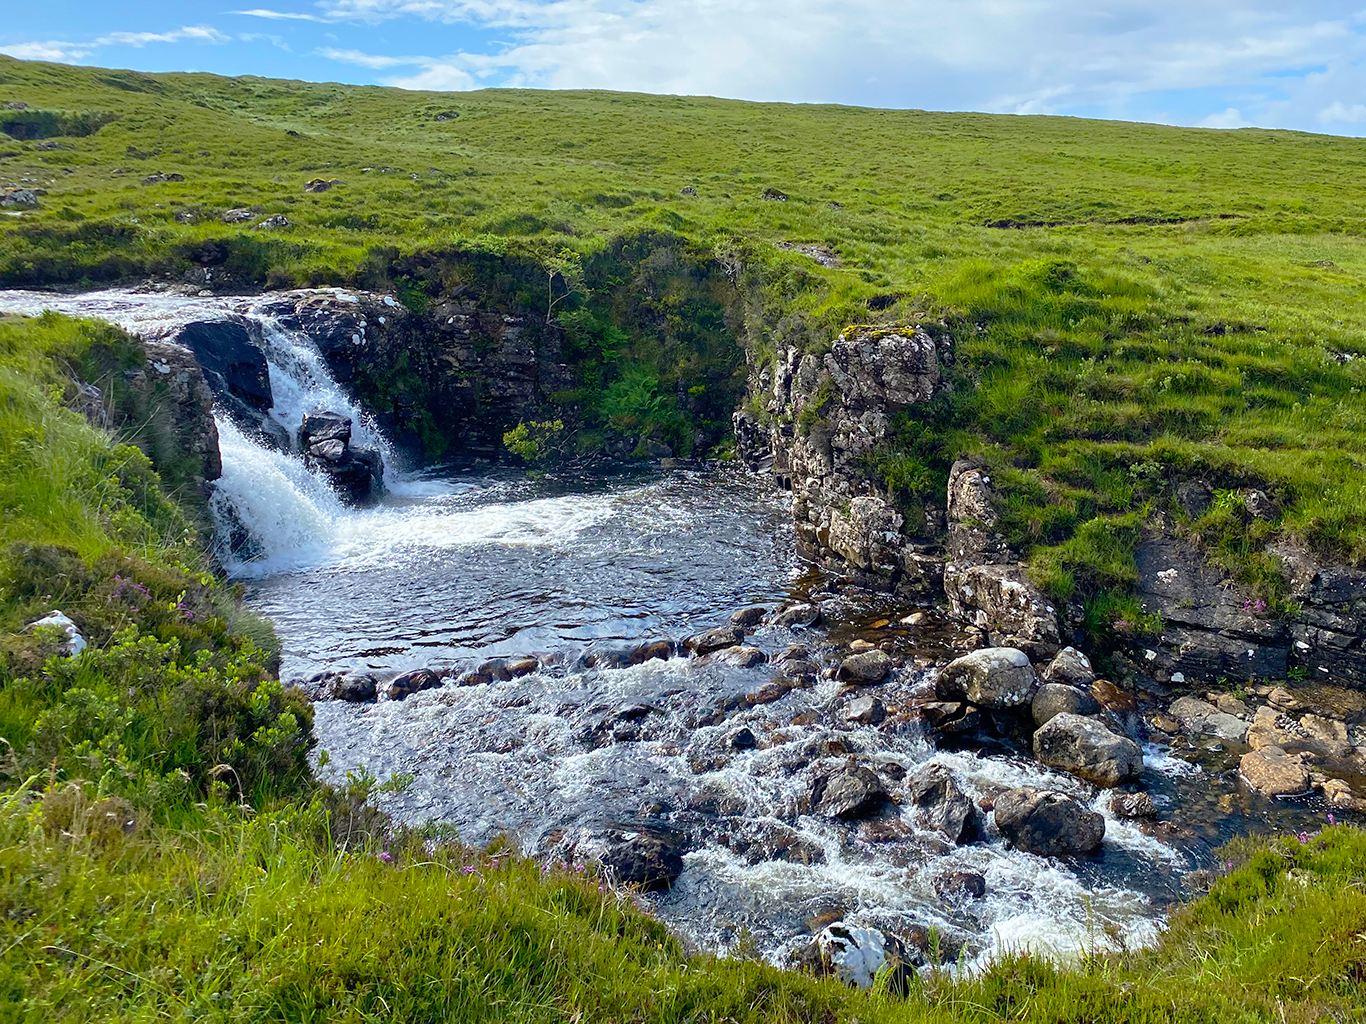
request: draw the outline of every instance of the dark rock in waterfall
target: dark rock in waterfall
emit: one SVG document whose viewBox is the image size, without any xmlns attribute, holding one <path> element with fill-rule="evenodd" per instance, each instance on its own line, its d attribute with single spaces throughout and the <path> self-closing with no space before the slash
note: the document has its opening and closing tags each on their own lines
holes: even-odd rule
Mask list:
<svg viewBox="0 0 1366 1024">
<path fill-rule="evenodd" d="M 355 506 L 367 506 L 375 503 L 384 494 L 382 457 L 373 449 L 351 447 L 352 420 L 342 414 L 322 409 L 315 409 L 305 415 L 298 432 L 298 443 L 309 467 L 326 475 L 346 503 Z"/>
<path fill-rule="evenodd" d="M 813 813 L 848 821 L 868 817 L 878 812 L 889 800 L 889 793 L 879 776 L 869 768 L 850 764 L 814 779 L 809 792 L 810 804 Z"/>
<path fill-rule="evenodd" d="M 1010 844 L 1023 851 L 1045 856 L 1066 856 L 1090 854 L 1100 847 L 1105 833 L 1105 818 L 1097 812 L 1087 810 L 1082 804 L 1059 792 L 1022 787 L 1005 792 L 995 799 L 993 821 Z"/>
<path fill-rule="evenodd" d="M 265 353 L 251 337 L 246 321 L 232 318 L 219 320 L 190 322 L 178 330 L 171 340 L 193 352 L 217 405 L 230 415 L 243 431 L 254 439 L 283 450 L 290 448 L 288 432 L 267 414 L 274 403 Z"/>
<path fill-rule="evenodd" d="M 416 693 L 441 686 L 441 678 L 430 669 L 422 668 L 400 674 L 392 679 L 384 686 L 382 691 L 386 699 L 392 701 L 402 700 Z"/>
<path fill-rule="evenodd" d="M 669 889 L 683 869 L 683 859 L 688 843 L 685 833 L 660 825 L 644 825 L 624 824 L 607 829 L 599 840 L 601 849 L 596 858 L 618 884 L 637 884 L 643 891 L 660 891 Z"/>
<path fill-rule="evenodd" d="M 910 802 L 916 809 L 917 816 L 926 824 L 943 833 L 956 845 L 974 841 L 978 833 L 975 805 L 959 786 L 948 769 L 944 765 L 932 764 L 919 771 L 906 781 L 906 792 Z"/>
</svg>

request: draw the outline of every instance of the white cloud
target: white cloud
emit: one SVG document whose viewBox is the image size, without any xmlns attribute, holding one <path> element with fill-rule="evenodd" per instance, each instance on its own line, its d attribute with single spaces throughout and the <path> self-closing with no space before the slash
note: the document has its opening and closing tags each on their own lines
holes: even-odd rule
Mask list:
<svg viewBox="0 0 1366 1024">
<path fill-rule="evenodd" d="M 464 91 L 476 88 L 479 84 L 468 71 L 449 63 L 434 62 L 416 75 L 391 80 L 389 84 L 409 90 L 440 91 Z"/>
<path fill-rule="evenodd" d="M 213 28 L 205 26 L 193 26 L 162 33 L 144 32 L 116 32 L 107 34 L 96 39 L 92 45 L 98 47 L 117 45 L 141 48 L 151 43 L 172 43 L 192 40 L 217 44 L 229 42 L 231 37 Z"/>
<path fill-rule="evenodd" d="M 1341 101 L 1335 101 L 1318 113 L 1318 121 L 1325 123 L 1344 123 L 1357 124 L 1366 122 L 1366 104 L 1356 103 L 1349 106 Z"/>
<path fill-rule="evenodd" d="M 402 66 L 429 65 L 435 63 L 432 58 L 422 57 L 404 57 L 368 54 L 354 49 L 346 50 L 328 47 L 315 51 L 318 55 L 337 61 L 374 69 L 385 69 Z"/>
<path fill-rule="evenodd" d="M 225 12 L 232 15 L 239 15 L 274 20 L 292 20 L 318 22 L 327 20 L 319 16 L 306 13 L 280 12 L 268 9 L 251 9 Z"/>
<path fill-rule="evenodd" d="M 443 74 L 453 80 L 492 75 L 505 84 L 559 88 L 594 87 L 777 100 L 849 102 L 875 105 L 1036 113 L 1075 112 L 1198 123 L 1237 110 L 1245 122 L 1311 125 L 1330 101 L 1309 103 L 1302 80 L 1327 73 L 1344 86 L 1337 96 L 1352 96 L 1366 49 L 1360 0 L 786 0 L 779 6 L 771 0 L 318 0 L 324 19 L 372 24 L 403 18 L 499 31 L 509 42 L 484 52 L 451 53 L 416 78 L 428 87 Z"/>
<path fill-rule="evenodd" d="M 1225 129 L 1233 129 L 1253 126 L 1244 119 L 1238 108 L 1230 107 L 1223 111 L 1209 115 L 1198 122 L 1198 126 L 1203 127 Z"/>
<path fill-rule="evenodd" d="M 75 62 L 88 57 L 93 50 L 87 45 L 56 41 L 35 42 L 12 44 L 0 44 L 0 52 L 12 57 L 25 60 L 60 62 Z"/>
</svg>

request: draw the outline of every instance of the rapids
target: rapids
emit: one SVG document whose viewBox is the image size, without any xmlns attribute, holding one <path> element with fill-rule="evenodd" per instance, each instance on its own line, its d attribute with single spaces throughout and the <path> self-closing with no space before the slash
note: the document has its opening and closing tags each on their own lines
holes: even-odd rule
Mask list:
<svg viewBox="0 0 1366 1024">
<path fill-rule="evenodd" d="M 381 796 L 382 807 L 408 823 L 441 822 L 475 845 L 507 837 L 530 854 L 554 856 L 608 824 L 664 823 L 687 834 L 689 852 L 675 888 L 650 900 L 653 911 L 702 949 L 747 947 L 780 962 L 817 922 L 842 918 L 891 930 L 934 929 L 947 956 L 971 965 L 1008 950 L 1030 949 L 1058 956 L 1151 943 L 1190 869 L 1208 865 L 1215 843 L 1284 816 L 1267 802 L 1238 804 L 1224 767 L 1150 746 L 1144 781 L 1170 821 L 1159 833 L 1112 817 L 1105 794 L 1021 757 L 936 750 L 914 722 L 881 728 L 845 723 L 839 686 L 830 681 L 748 709 L 737 699 L 765 684 L 772 671 L 676 658 L 623 669 L 583 668 L 582 654 L 625 642 L 678 637 L 723 623 L 735 608 L 821 594 L 838 616 L 832 626 L 803 631 L 761 625 L 749 640 L 771 655 L 795 642 L 831 659 L 852 636 L 875 636 L 907 663 L 877 694 L 892 707 L 932 688 L 933 665 L 953 655 L 952 627 L 875 629 L 873 620 L 898 611 L 822 578 L 794 558 L 788 497 L 735 467 L 653 471 L 592 480 L 526 479 L 481 463 L 408 474 L 373 423 L 334 380 L 310 340 L 253 313 L 253 301 L 117 291 L 71 296 L 0 292 L 0 310 L 35 314 L 45 308 L 110 320 L 134 332 L 164 333 L 189 320 L 235 313 L 258 319 L 276 403 L 272 415 L 290 429 L 316 404 L 352 416 L 358 442 L 384 451 L 389 497 L 375 510 L 349 510 L 296 455 L 260 447 L 219 415 L 224 472 L 212 500 L 217 516 L 250 532 L 252 558 L 221 553 L 227 573 L 243 581 L 250 604 L 273 618 L 284 646 L 282 677 L 292 681 L 338 666 L 383 671 L 467 666 L 494 655 L 535 654 L 543 668 L 519 680 L 425 691 L 401 702 L 317 704 L 318 773 L 338 783 L 350 772 L 412 776 L 406 790 Z M 1103 853 L 1083 862 L 1050 861 L 1013 851 L 987 826 L 984 841 L 958 848 L 904 816 L 900 827 L 884 835 L 802 813 L 802 798 L 815 775 L 856 755 L 895 778 L 935 761 L 948 766 L 975 800 L 1016 785 L 1041 784 L 1083 797 L 1108 818 Z M 933 889 L 937 874 L 966 869 L 986 877 L 985 898 L 945 901 Z M 783 835 L 787 858 L 757 854 Z"/>
</svg>

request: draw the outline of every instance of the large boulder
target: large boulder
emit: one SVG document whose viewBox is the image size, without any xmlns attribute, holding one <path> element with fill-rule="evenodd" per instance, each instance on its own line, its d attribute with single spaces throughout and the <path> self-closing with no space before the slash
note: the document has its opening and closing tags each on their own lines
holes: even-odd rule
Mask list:
<svg viewBox="0 0 1366 1024">
<path fill-rule="evenodd" d="M 949 770 L 944 765 L 932 764 L 915 773 L 906 783 L 906 794 L 918 817 L 923 823 L 943 833 L 955 844 L 970 842 L 977 838 L 976 808 L 972 800 L 960 788 Z"/>
<path fill-rule="evenodd" d="M 1210 735 L 1229 742 L 1241 743 L 1246 741 L 1248 734 L 1248 724 L 1235 716 L 1221 711 L 1214 704 L 1192 697 L 1183 697 L 1175 701 L 1168 709 L 1168 714 L 1179 723 L 1183 733 L 1195 735 Z"/>
<path fill-rule="evenodd" d="M 638 885 L 644 891 L 668 890 L 683 869 L 683 856 L 687 848 L 687 836 L 682 832 L 659 825 L 630 825 L 609 828 L 599 839 L 600 851 L 597 858 L 617 883 Z"/>
<path fill-rule="evenodd" d="M 813 813 L 848 821 L 868 817 L 878 812 L 888 802 L 889 794 L 878 774 L 865 767 L 856 765 L 847 765 L 827 774 L 817 776 L 813 781 L 809 793 L 810 805 Z"/>
<path fill-rule="evenodd" d="M 881 682 L 889 675 L 893 667 L 892 659 L 883 651 L 875 649 L 857 653 L 845 658 L 841 663 L 838 674 L 840 679 L 859 684 L 873 684 Z"/>
<path fill-rule="evenodd" d="M 1069 646 L 1062 649 L 1053 659 L 1041 675 L 1045 682 L 1063 684 L 1081 688 L 1089 687 L 1097 678 L 1090 660 L 1083 653 Z"/>
<path fill-rule="evenodd" d="M 994 492 L 986 469 L 969 459 L 958 459 L 951 468 L 947 488 L 947 512 L 950 519 L 956 522 L 973 524 L 989 529 L 995 527 L 999 519 Z"/>
<path fill-rule="evenodd" d="M 1031 713 L 1036 727 L 1042 727 L 1059 714 L 1067 713 L 1085 716 L 1099 715 L 1102 709 L 1099 702 L 1089 693 L 1075 686 L 1059 683 L 1044 683 L 1036 692 L 1031 702 Z"/>
<path fill-rule="evenodd" d="M 345 415 L 317 407 L 305 415 L 297 434 L 298 443 L 308 466 L 327 477 L 346 503 L 355 506 L 373 505 L 384 493 L 382 457 L 373 449 L 351 447 L 352 421 Z"/>
<path fill-rule="evenodd" d="M 1058 792 L 1022 787 L 1005 792 L 996 798 L 993 812 L 995 824 L 1010 844 L 1023 851 L 1044 856 L 1072 856 L 1092 853 L 1100 847 L 1105 833 L 1105 819 L 1100 813 L 1088 810 L 1076 800 Z"/>
<path fill-rule="evenodd" d="M 1096 719 L 1065 712 L 1053 717 L 1033 735 L 1033 748 L 1037 759 L 1043 764 L 1063 770 L 1103 788 L 1110 788 L 1122 782 L 1139 776 L 1143 768 L 1143 752 L 1137 743 L 1112 732 Z"/>
<path fill-rule="evenodd" d="M 1266 796 L 1279 797 L 1303 795 L 1309 791 L 1311 780 L 1309 773 L 1298 756 L 1288 754 L 1280 747 L 1267 747 L 1244 754 L 1240 760 L 1239 769 L 1240 777 L 1254 790 Z"/>
<path fill-rule="evenodd" d="M 935 684 L 936 695 L 941 701 L 964 702 L 983 708 L 997 710 L 1015 707 L 1029 703 L 1037 686 L 1038 681 L 1028 655 L 1016 648 L 985 648 L 956 659 L 943 669 Z"/>
<path fill-rule="evenodd" d="M 683 649 L 697 656 L 702 656 L 740 645 L 744 637 L 743 629 L 733 625 L 728 625 L 715 628 L 686 638 L 682 643 Z"/>
<path fill-rule="evenodd" d="M 1034 658 L 1052 657 L 1060 648 L 1060 635 L 1056 612 L 1053 606 L 1016 563 L 962 564 L 953 560 L 944 569 L 944 588 L 951 614 L 959 620 L 986 630 L 993 643 L 1025 649 Z"/>
<path fill-rule="evenodd" d="M 875 929 L 856 927 L 840 921 L 826 927 L 817 935 L 816 944 L 822 968 L 847 985 L 866 990 L 871 988 L 878 973 L 886 968 L 898 975 L 890 979 L 890 987 L 895 991 L 905 989 L 907 984 L 905 973 L 909 970 L 904 950 L 898 941 Z"/>
</svg>

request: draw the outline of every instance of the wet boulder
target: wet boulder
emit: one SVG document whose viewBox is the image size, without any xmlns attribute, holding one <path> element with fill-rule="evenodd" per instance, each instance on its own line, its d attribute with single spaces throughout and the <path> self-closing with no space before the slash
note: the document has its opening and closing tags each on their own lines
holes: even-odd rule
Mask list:
<svg viewBox="0 0 1366 1024">
<path fill-rule="evenodd" d="M 889 794 L 880 777 L 873 771 L 863 766 L 850 764 L 814 778 L 809 793 L 811 811 L 816 814 L 848 821 L 869 817 L 879 812 L 889 800 Z"/>
<path fill-rule="evenodd" d="M 1112 811 L 1117 817 L 1133 819 L 1151 818 L 1157 816 L 1158 808 L 1150 795 L 1144 791 L 1134 793 L 1116 793 L 1111 799 L 1110 806 Z"/>
<path fill-rule="evenodd" d="M 876 649 L 860 651 L 842 660 L 838 672 L 838 679 L 862 685 L 869 685 L 882 682 L 891 673 L 893 666 L 892 659 L 883 651 Z"/>
<path fill-rule="evenodd" d="M 1270 797 L 1301 796 L 1310 790 L 1311 776 L 1298 756 L 1289 754 L 1281 748 L 1274 746 L 1248 752 L 1241 757 L 1239 765 L 1239 775 L 1248 786 L 1257 792 Z"/>
<path fill-rule="evenodd" d="M 1069 646 L 1062 649 L 1052 660 L 1042 674 L 1043 680 L 1047 683 L 1064 684 L 1081 688 L 1088 687 L 1097 678 L 1090 661 L 1084 654 Z"/>
<path fill-rule="evenodd" d="M 848 985 L 865 990 L 870 989 L 879 972 L 889 968 L 894 974 L 889 980 L 892 991 L 904 994 L 909 984 L 908 958 L 899 941 L 875 929 L 858 927 L 840 921 L 826 927 L 818 935 L 815 943 L 823 970 Z"/>
<path fill-rule="evenodd" d="M 1079 802 L 1061 793 L 1021 786 L 1001 794 L 994 801 L 993 817 L 997 828 L 1011 845 L 1022 851 L 1044 856 L 1070 856 L 1090 854 L 1100 847 L 1105 833 L 1105 819 L 1100 813 L 1088 810 Z"/>
<path fill-rule="evenodd" d="M 970 732 L 981 724 L 981 713 L 971 705 L 960 702 L 930 701 L 919 705 L 917 710 L 932 732 L 938 735 L 953 735 Z"/>
<path fill-rule="evenodd" d="M 1028 656 L 1020 649 L 999 647 L 977 650 L 955 660 L 945 667 L 936 681 L 935 692 L 941 701 L 964 701 L 980 708 L 1003 710 L 1029 703 L 1039 683 Z"/>
<path fill-rule="evenodd" d="M 1037 691 L 1031 701 L 1031 713 L 1036 727 L 1042 727 L 1059 714 L 1067 713 L 1075 715 L 1089 716 L 1101 714 L 1101 706 L 1091 694 L 1075 686 L 1061 683 L 1044 683 Z"/>
<path fill-rule="evenodd" d="M 538 671 L 541 667 L 541 663 L 536 657 L 524 656 L 510 659 L 506 664 L 509 676 L 514 679 L 525 677 Z"/>
<path fill-rule="evenodd" d="M 772 821 L 738 821 L 736 831 L 722 839 L 723 844 L 738 855 L 742 856 L 751 864 L 776 861 L 807 865 L 823 864 L 827 861 L 824 849 L 813 839 L 804 837 L 795 828 Z"/>
<path fill-rule="evenodd" d="M 886 719 L 886 708 L 882 701 L 872 696 L 862 696 L 851 700 L 844 708 L 843 717 L 847 722 L 864 725 L 877 725 Z"/>
<path fill-rule="evenodd" d="M 964 871 L 953 871 L 939 874 L 934 877 L 932 884 L 936 894 L 946 901 L 954 902 L 966 899 L 981 899 L 986 893 L 986 881 L 984 876 L 978 872 Z"/>
<path fill-rule="evenodd" d="M 637 884 L 643 891 L 661 891 L 669 889 L 683 869 L 683 856 L 688 846 L 686 834 L 662 825 L 624 825 L 610 828 L 600 838 L 601 849 L 596 858 L 618 884 Z"/>
<path fill-rule="evenodd" d="M 682 643 L 684 649 L 696 656 L 702 656 L 740 645 L 744 637 L 743 630 L 733 624 L 715 628 L 686 638 Z"/>
<path fill-rule="evenodd" d="M 1168 710 L 1168 715 L 1179 723 L 1183 733 L 1214 736 L 1227 742 L 1244 743 L 1248 736 L 1248 724 L 1235 716 L 1221 711 L 1214 704 L 1192 697 L 1183 697 L 1174 702 Z"/>
<path fill-rule="evenodd" d="M 1053 717 L 1033 735 L 1033 747 L 1036 758 L 1042 763 L 1067 772 L 1103 788 L 1110 788 L 1122 782 L 1139 776 L 1143 769 L 1142 749 L 1134 741 L 1117 735 L 1096 719 L 1065 712 Z"/>
<path fill-rule="evenodd" d="M 181 327 L 169 341 L 192 352 L 218 407 L 230 415 L 239 428 L 256 441 L 281 450 L 288 450 L 290 446 L 288 431 L 268 414 L 274 403 L 266 357 L 261 347 L 252 339 L 246 320 L 226 318 L 220 320 L 191 322 Z"/>
<path fill-rule="evenodd" d="M 328 670 L 312 676 L 299 687 L 313 700 L 337 700 L 353 703 L 362 703 L 376 700 L 378 695 L 378 683 L 375 676 L 366 672 L 346 670 Z"/>
<path fill-rule="evenodd" d="M 821 611 L 817 605 L 806 603 L 799 603 L 783 608 L 772 616 L 772 623 L 781 627 L 794 628 L 806 628 L 818 624 L 821 618 Z"/>
<path fill-rule="evenodd" d="M 916 816 L 923 823 L 943 833 L 955 844 L 971 842 L 977 838 L 978 830 L 975 805 L 959 786 L 949 770 L 943 765 L 931 764 L 912 775 L 905 784 L 908 801 L 915 809 Z"/>
<path fill-rule="evenodd" d="M 750 646 L 740 645 L 727 648 L 718 652 L 712 657 L 713 661 L 733 666 L 739 668 L 754 668 L 767 662 L 767 656 L 761 649 Z"/>
<path fill-rule="evenodd" d="M 730 620 L 733 625 L 746 629 L 752 628 L 761 623 L 767 614 L 769 609 L 763 606 L 757 605 L 740 609 L 732 614 Z"/>
<path fill-rule="evenodd" d="M 402 673 L 387 682 L 382 691 L 385 698 L 391 701 L 402 700 L 416 693 L 441 686 L 441 678 L 430 669 L 421 668 Z"/>
<path fill-rule="evenodd" d="M 373 505 L 383 493 L 383 466 L 380 454 L 372 449 L 351 447 L 352 422 L 349 417 L 327 410 L 315 409 L 305 415 L 298 433 L 298 443 L 308 466 L 326 476 L 347 504 L 361 506 Z"/>
<path fill-rule="evenodd" d="M 668 660 L 674 654 L 674 646 L 672 642 L 667 640 L 658 640 L 644 643 L 632 648 L 627 656 L 631 665 L 641 664 L 650 660 Z"/>
</svg>

